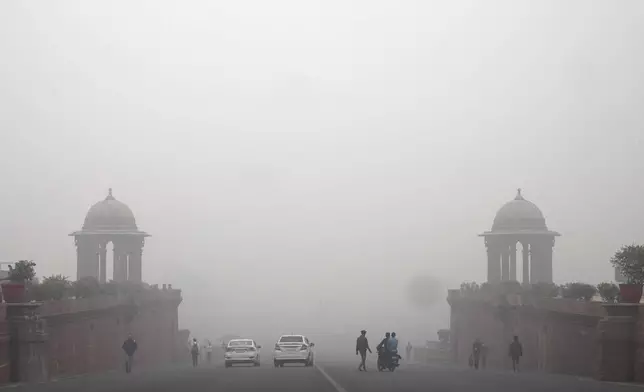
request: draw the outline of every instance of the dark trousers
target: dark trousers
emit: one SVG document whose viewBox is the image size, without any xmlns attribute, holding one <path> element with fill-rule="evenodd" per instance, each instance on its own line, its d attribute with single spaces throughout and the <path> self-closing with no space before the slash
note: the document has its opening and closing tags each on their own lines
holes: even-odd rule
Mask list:
<svg viewBox="0 0 644 392">
<path fill-rule="evenodd" d="M 132 369 L 132 363 L 133 357 L 132 355 L 128 355 L 126 359 L 125 367 L 126 373 L 130 373 Z"/>
<path fill-rule="evenodd" d="M 475 369 L 477 369 L 479 368 L 479 364 L 480 354 L 478 353 L 473 353 L 473 364 Z"/>
<path fill-rule="evenodd" d="M 360 369 L 366 370 L 366 362 L 365 364 L 366 358 L 366 350 L 362 351 L 362 349 L 359 353 L 361 357 L 361 362 L 359 366 L 359 370 Z"/>
<path fill-rule="evenodd" d="M 520 371 L 519 370 L 519 358 L 521 357 L 516 356 L 512 356 L 513 371 L 516 372 Z"/>
<path fill-rule="evenodd" d="M 198 364 L 199 354 L 193 352 L 192 355 L 192 362 L 194 367 L 198 366 Z"/>
</svg>

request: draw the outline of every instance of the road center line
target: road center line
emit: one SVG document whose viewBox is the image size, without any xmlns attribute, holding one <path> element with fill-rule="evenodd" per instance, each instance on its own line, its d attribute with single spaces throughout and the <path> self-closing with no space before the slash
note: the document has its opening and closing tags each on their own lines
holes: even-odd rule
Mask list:
<svg viewBox="0 0 644 392">
<path fill-rule="evenodd" d="M 344 388 L 335 381 L 323 368 L 316 364 L 315 363 L 315 368 L 325 377 L 336 390 L 338 392 L 347 392 Z"/>
</svg>

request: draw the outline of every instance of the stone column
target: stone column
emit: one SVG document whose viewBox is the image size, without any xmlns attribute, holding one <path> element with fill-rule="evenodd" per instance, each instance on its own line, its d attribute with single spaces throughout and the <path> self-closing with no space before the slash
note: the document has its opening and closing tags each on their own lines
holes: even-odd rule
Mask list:
<svg viewBox="0 0 644 392">
<path fill-rule="evenodd" d="M 509 280 L 515 281 L 517 280 L 516 267 L 516 261 L 517 263 L 516 257 L 517 251 L 516 246 L 516 242 L 514 242 L 510 245 L 509 249 L 510 255 L 509 276 Z"/>
<path fill-rule="evenodd" d="M 99 246 L 100 246 L 99 253 L 99 282 L 104 283 L 107 281 L 106 273 L 107 253 L 107 242 L 101 242 Z"/>
<path fill-rule="evenodd" d="M 92 277 L 98 279 L 98 243 L 91 238 L 86 236 L 76 236 L 77 256 L 77 279 L 85 277 Z"/>
<path fill-rule="evenodd" d="M 119 241 L 113 241 L 113 250 L 114 254 L 113 267 L 113 280 L 116 282 L 123 282 L 127 281 L 127 266 L 128 258 L 126 250 L 125 244 Z"/>
<path fill-rule="evenodd" d="M 540 268 L 541 260 L 540 261 L 541 253 L 540 245 L 537 241 L 531 240 L 529 245 L 530 259 L 530 283 L 532 284 L 540 282 L 541 280 L 539 268 Z"/>
<path fill-rule="evenodd" d="M 510 249 L 507 243 L 503 245 L 502 249 L 501 258 L 502 256 L 501 269 L 501 281 L 507 281 L 510 279 L 509 276 L 510 268 L 509 270 L 509 265 Z"/>
<path fill-rule="evenodd" d="M 84 260 L 84 245 L 83 238 L 81 237 L 76 236 L 74 240 L 77 252 L 77 280 L 83 277 L 84 271 L 83 266 L 84 268 L 83 258 Z"/>
<path fill-rule="evenodd" d="M 8 331 L 10 335 L 9 351 L 10 365 L 10 382 L 31 382 L 46 381 L 48 377 L 47 333 L 45 320 L 36 316 L 35 312 L 40 303 L 30 303 L 28 304 L 14 304 L 6 309 L 6 316 L 8 323 Z"/>
<path fill-rule="evenodd" d="M 487 238 L 486 237 L 485 242 L 487 249 L 488 262 L 487 281 L 490 283 L 497 283 L 501 280 L 500 267 L 500 250 L 497 243 L 491 239 Z"/>
<path fill-rule="evenodd" d="M 523 280 L 523 284 L 529 284 L 530 282 L 530 273 L 529 250 L 529 243 L 524 241 L 523 243 L 522 241 L 523 255 L 523 265 L 522 270 Z"/>
<path fill-rule="evenodd" d="M 128 276 L 128 280 L 133 282 L 140 283 L 142 280 L 142 249 L 143 243 L 138 241 L 132 245 L 129 255 Z"/>
<path fill-rule="evenodd" d="M 638 311 L 639 304 L 605 304 L 604 306 L 607 316 L 600 320 L 598 327 L 599 342 L 598 365 L 596 378 L 603 381 L 618 381 L 622 382 L 633 381 L 636 375 L 635 356 L 637 335 L 636 330 Z"/>
<path fill-rule="evenodd" d="M 554 237 L 552 238 L 548 238 L 546 243 L 544 243 L 543 255 L 542 272 L 540 276 L 543 282 L 549 283 L 553 283 L 553 257 Z"/>
</svg>

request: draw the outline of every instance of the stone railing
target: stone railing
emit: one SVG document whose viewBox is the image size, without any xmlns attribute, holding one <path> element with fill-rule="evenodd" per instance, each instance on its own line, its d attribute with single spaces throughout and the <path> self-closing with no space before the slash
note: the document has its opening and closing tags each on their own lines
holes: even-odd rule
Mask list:
<svg viewBox="0 0 644 392">
<path fill-rule="evenodd" d="M 113 307 L 159 301 L 167 301 L 171 300 L 181 302 L 181 290 L 173 289 L 147 289 L 137 292 L 112 295 L 106 294 L 99 295 L 94 297 L 45 301 L 38 311 L 39 315 L 46 318 L 57 315 L 78 313 L 108 309 Z"/>
</svg>

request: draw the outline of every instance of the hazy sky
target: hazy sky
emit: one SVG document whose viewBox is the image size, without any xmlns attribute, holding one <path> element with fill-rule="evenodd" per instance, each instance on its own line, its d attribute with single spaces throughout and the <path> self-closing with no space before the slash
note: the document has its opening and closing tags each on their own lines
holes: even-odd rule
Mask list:
<svg viewBox="0 0 644 392">
<path fill-rule="evenodd" d="M 306 303 L 317 309 L 351 315 L 353 306 L 378 306 L 383 296 L 404 308 L 403 287 L 414 274 L 433 275 L 449 287 L 465 280 L 485 280 L 486 249 L 477 234 L 490 228 L 495 212 L 521 188 L 544 212 L 549 227 L 562 233 L 555 246 L 554 271 L 556 282 L 577 280 L 595 283 L 613 278 L 608 259 L 622 243 L 644 242 L 643 128 L 644 10 L 643 1 L 482 1 L 335 0 L 125 1 L 21 1 L 0 3 L 0 261 L 35 259 L 40 276 L 60 272 L 75 278 L 75 247 L 67 234 L 80 228 L 89 206 L 105 197 L 108 188 L 134 211 L 140 228 L 151 233 L 144 250 L 144 279 L 150 282 L 171 283 L 184 288 L 183 321 L 216 322 L 219 329 L 234 328 L 244 308 L 269 314 Z M 446 324 L 443 293 L 437 303 L 438 320 L 419 315 L 423 328 Z"/>
</svg>

